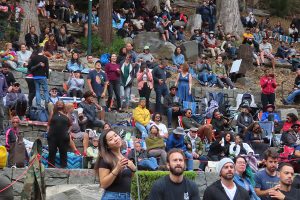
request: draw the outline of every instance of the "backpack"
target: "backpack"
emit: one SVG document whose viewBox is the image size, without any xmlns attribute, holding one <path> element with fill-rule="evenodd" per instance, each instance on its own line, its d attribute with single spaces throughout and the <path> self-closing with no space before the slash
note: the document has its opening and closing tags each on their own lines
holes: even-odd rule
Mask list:
<svg viewBox="0 0 300 200">
<path fill-rule="evenodd" d="M 104 66 L 111 61 L 110 60 L 111 55 L 108 53 L 104 53 L 106 54 L 102 54 L 100 57 L 100 62 L 102 66 Z"/>
<path fill-rule="evenodd" d="M 35 121 L 47 122 L 49 117 L 48 114 L 48 113 L 45 108 L 41 107 L 31 107 L 29 112 L 29 116 L 30 120 Z"/>
</svg>

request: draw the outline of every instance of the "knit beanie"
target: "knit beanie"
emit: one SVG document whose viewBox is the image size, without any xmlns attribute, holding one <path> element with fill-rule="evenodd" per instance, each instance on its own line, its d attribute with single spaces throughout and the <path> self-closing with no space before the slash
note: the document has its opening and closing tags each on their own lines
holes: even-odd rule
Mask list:
<svg viewBox="0 0 300 200">
<path fill-rule="evenodd" d="M 224 158 L 220 160 L 217 165 L 216 170 L 216 171 L 219 176 L 222 169 L 225 164 L 230 163 L 234 164 L 233 160 L 229 158 Z"/>
</svg>

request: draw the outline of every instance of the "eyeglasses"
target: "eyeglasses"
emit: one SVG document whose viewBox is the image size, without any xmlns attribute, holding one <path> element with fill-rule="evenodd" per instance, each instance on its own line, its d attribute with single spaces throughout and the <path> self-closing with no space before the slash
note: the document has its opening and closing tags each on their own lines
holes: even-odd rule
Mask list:
<svg viewBox="0 0 300 200">
<path fill-rule="evenodd" d="M 246 165 L 246 162 L 241 161 L 237 161 L 236 163 L 242 165 Z"/>
<path fill-rule="evenodd" d="M 15 124 L 18 124 L 20 122 L 15 122 L 17 121 L 11 123 Z"/>
<path fill-rule="evenodd" d="M 191 133 L 197 133 L 197 131 L 191 131 Z"/>
<path fill-rule="evenodd" d="M 187 114 L 192 114 L 192 112 L 187 112 Z"/>
</svg>

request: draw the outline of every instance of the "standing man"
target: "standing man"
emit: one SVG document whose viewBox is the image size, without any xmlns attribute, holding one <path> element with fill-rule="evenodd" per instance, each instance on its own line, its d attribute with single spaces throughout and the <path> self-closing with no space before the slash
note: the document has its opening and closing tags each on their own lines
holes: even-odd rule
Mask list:
<svg viewBox="0 0 300 200">
<path fill-rule="evenodd" d="M 0 134 L 3 133 L 4 129 L 3 125 L 4 115 L 4 106 L 3 97 L 5 97 L 7 93 L 8 86 L 7 85 L 6 79 L 2 72 L 0 72 Z"/>
<path fill-rule="evenodd" d="M 279 188 L 276 190 L 270 190 L 269 194 L 272 199 L 277 200 L 295 200 L 299 199 L 300 195 L 300 190 L 293 187 L 292 188 L 292 184 L 294 179 L 294 171 L 293 166 L 289 163 L 283 163 L 280 165 L 279 172 L 279 179 L 280 177 Z"/>
<path fill-rule="evenodd" d="M 270 192 L 274 190 L 278 190 L 280 188 L 278 184 L 279 184 L 279 178 L 277 173 L 278 163 L 279 154 L 273 149 L 269 149 L 264 152 L 264 159 L 266 167 L 265 169 L 256 173 L 254 179 L 256 184 L 255 185 L 255 191 L 257 195 L 262 199 L 260 200 L 269 200 L 270 198 Z"/>
<path fill-rule="evenodd" d="M 235 168 L 234 167 L 234 162 L 229 158 L 222 158 L 224 159 L 220 160 L 217 166 L 217 172 L 221 179 L 217 181 L 208 187 L 206 189 L 204 193 L 203 200 L 250 200 L 250 198 L 248 192 L 240 186 L 234 183 L 234 180 L 233 182 Z"/>
<path fill-rule="evenodd" d="M 177 90 L 178 90 L 176 86 L 171 86 L 170 89 L 170 93 L 164 97 L 164 106 L 166 110 L 167 114 L 168 122 L 168 128 L 171 128 L 172 122 L 173 117 L 177 117 L 182 114 L 181 113 L 182 106 L 180 102 L 181 102 L 178 96 L 176 96 L 176 94 Z"/>
<path fill-rule="evenodd" d="M 101 69 L 101 65 L 100 61 L 97 61 L 95 64 L 95 68 L 94 70 L 90 70 L 88 75 L 87 78 L 87 82 L 89 89 L 93 94 L 93 95 L 97 97 L 98 104 L 103 107 L 106 106 L 105 97 L 107 89 L 108 84 L 108 80 L 106 74 Z M 103 120 L 104 120 L 105 110 L 103 109 L 101 110 L 100 119 Z"/>
<path fill-rule="evenodd" d="M 170 171 L 170 173 L 168 176 L 162 177 L 156 181 L 153 185 L 149 196 L 149 200 L 199 200 L 200 198 L 198 189 L 195 183 L 190 180 L 186 179 L 183 175 L 184 170 L 185 166 L 185 157 L 181 149 L 173 149 L 168 152 L 167 157 L 167 166 Z"/>
<path fill-rule="evenodd" d="M 166 84 L 167 74 L 165 68 L 168 64 L 167 60 L 162 60 L 161 64 L 153 69 L 152 74 L 154 81 L 154 89 L 156 93 L 156 109 L 155 107 L 156 112 L 157 112 L 161 113 L 161 99 L 162 95 L 164 98 L 168 93 L 168 89 Z"/>
<path fill-rule="evenodd" d="M 36 102 L 37 106 L 41 106 L 41 93 L 40 89 L 44 90 L 43 91 L 44 96 L 45 100 L 45 105 L 47 105 L 49 101 L 48 81 L 47 80 L 49 77 L 49 63 L 48 59 L 44 54 L 43 48 L 39 48 L 37 51 L 38 54 L 32 57 L 28 66 L 28 70 L 32 73 L 34 81 L 35 87 Z"/>
</svg>

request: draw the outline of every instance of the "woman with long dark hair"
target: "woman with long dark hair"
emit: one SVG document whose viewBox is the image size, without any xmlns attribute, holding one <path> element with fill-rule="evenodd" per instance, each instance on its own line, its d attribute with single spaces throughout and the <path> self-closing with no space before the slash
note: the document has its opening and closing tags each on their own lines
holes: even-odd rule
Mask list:
<svg viewBox="0 0 300 200">
<path fill-rule="evenodd" d="M 246 157 L 238 156 L 234 159 L 235 167 L 235 169 L 234 182 L 245 189 L 249 194 L 251 200 L 260 200 L 260 199 L 256 194 L 254 188 L 255 183 L 254 179 L 253 174 L 250 168 L 247 169 L 247 162 L 245 158 Z"/>
<path fill-rule="evenodd" d="M 60 167 L 62 168 L 66 168 L 67 166 L 67 152 L 69 145 L 70 140 L 69 133 L 69 127 L 70 127 L 72 123 L 66 112 L 65 105 L 62 101 L 57 101 L 54 107 L 53 113 L 49 118 L 47 130 L 48 130 L 48 138 L 49 154 L 48 161 L 53 164 L 55 164 L 55 159 L 56 153 L 58 148 L 60 156 Z"/>
<path fill-rule="evenodd" d="M 120 65 L 116 63 L 117 59 L 117 55 L 112 53 L 110 62 L 105 65 L 105 72 L 109 81 L 108 90 L 108 98 L 107 102 L 108 106 L 108 110 L 111 111 L 113 93 L 115 94 L 117 102 L 117 110 L 120 111 L 121 109 L 120 87 L 121 72 Z"/>
<path fill-rule="evenodd" d="M 294 124 L 300 124 L 299 120 L 298 122 L 298 117 L 293 113 L 288 113 L 286 119 L 286 120 L 283 125 L 283 127 L 281 131 L 282 133 L 287 132 L 291 130 L 292 130 L 291 127 Z"/>
<path fill-rule="evenodd" d="M 207 155 L 209 159 L 210 160 L 214 161 L 218 161 L 225 157 L 228 157 L 229 153 L 229 147 L 231 143 L 233 140 L 233 138 L 230 132 L 226 132 L 223 136 L 222 138 L 219 138 L 211 144 Z"/>
<path fill-rule="evenodd" d="M 122 142 L 121 137 L 112 129 L 110 129 L 100 135 L 99 155 L 97 160 L 95 164 L 95 170 L 99 176 L 100 184 L 101 188 L 106 189 L 102 197 L 102 200 L 108 200 L 112 199 L 117 200 L 130 200 L 131 182 L 132 174 L 136 171 L 136 167 L 133 162 L 124 157 L 121 152 Z"/>
<path fill-rule="evenodd" d="M 79 54 L 75 52 L 73 54 L 72 52 L 71 60 L 68 61 L 67 65 L 67 69 L 69 72 L 73 72 L 78 70 L 82 71 L 83 70 L 83 66 L 79 60 Z"/>
</svg>

